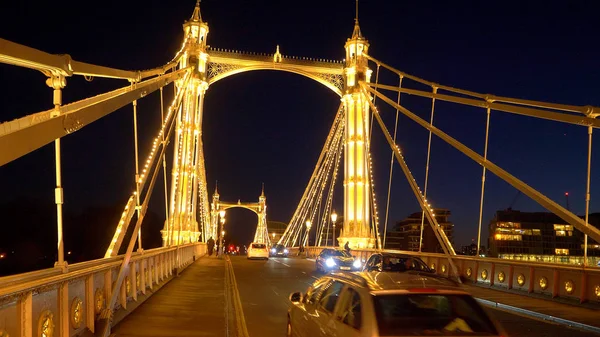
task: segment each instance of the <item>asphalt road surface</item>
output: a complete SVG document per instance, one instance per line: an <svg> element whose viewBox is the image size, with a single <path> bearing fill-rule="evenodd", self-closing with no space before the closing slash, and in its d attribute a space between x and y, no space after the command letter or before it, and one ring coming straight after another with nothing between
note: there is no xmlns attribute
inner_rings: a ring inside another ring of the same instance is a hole
<svg viewBox="0 0 600 337"><path fill-rule="evenodd" d="M247 260L245 256L236 256L231 258L233 265L248 330L250 337L261 336L267 337L274 336L284 336L286 327L286 313L290 303L288 299L291 292L298 291L305 292L309 285L321 275L315 272L314 261L295 258L272 258L267 261L261 260ZM499 321L510 336L546 337L553 336L584 337L599 336L589 332L576 330L563 326L489 308L489 312Z"/></svg>

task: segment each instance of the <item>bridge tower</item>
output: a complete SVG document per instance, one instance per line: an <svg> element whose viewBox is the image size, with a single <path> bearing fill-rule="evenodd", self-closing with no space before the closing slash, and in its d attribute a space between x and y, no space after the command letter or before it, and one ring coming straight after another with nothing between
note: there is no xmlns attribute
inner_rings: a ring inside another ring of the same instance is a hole
<svg viewBox="0 0 600 337"><path fill-rule="evenodd" d="M252 242L266 243L270 242L268 233L266 215L266 211L267 207L266 202L266 197L264 193L264 184L262 190L260 197L259 195L259 200L257 210L258 210L257 214L258 218L257 229L255 235L254 241Z"/></svg>
<svg viewBox="0 0 600 337"><path fill-rule="evenodd" d="M170 216L161 232L164 246L194 242L199 241L202 233L205 241L211 236L216 237L210 224L210 215L204 163L202 131L203 102L208 85L206 74L208 58L206 41L209 30L208 24L202 21L198 0L191 18L183 24L184 36L184 42L179 57L179 69L194 67L193 77L186 85L182 80L176 81L176 90L184 90L183 101L177 113L176 130L174 145L173 163L169 207ZM199 230L198 222L205 227L201 233Z"/></svg>
<svg viewBox="0 0 600 337"><path fill-rule="evenodd" d="M375 234L371 229L370 205L371 199L371 186L369 176L369 158L370 124L369 97L364 95L360 88L359 81L370 82L372 70L368 68L368 61L363 53L367 53L370 43L362 36L357 17L356 17L352 36L345 44L346 55L344 72L345 88L342 99L346 113L345 126L344 173L344 221L338 242L341 247L348 241L351 248L373 248L375 244Z"/></svg>

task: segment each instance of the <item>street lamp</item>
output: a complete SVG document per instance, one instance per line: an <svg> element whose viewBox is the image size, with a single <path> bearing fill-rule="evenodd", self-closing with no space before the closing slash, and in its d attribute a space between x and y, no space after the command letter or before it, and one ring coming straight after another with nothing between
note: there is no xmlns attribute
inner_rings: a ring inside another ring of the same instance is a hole
<svg viewBox="0 0 600 337"><path fill-rule="evenodd" d="M221 231L221 236L219 246L221 253L224 252L223 245L223 238L225 231L224 232L225 214L226 214L225 210L221 210L219 213L220 217Z"/></svg>
<svg viewBox="0 0 600 337"><path fill-rule="evenodd" d="M274 240L275 240L276 233L274 232L272 232L273 241Z"/></svg>
<svg viewBox="0 0 600 337"><path fill-rule="evenodd" d="M335 227L337 218L337 214L334 209L331 215L331 219L333 227L332 244L333 247L335 244ZM328 241L328 232L327 234L327 243Z"/></svg>

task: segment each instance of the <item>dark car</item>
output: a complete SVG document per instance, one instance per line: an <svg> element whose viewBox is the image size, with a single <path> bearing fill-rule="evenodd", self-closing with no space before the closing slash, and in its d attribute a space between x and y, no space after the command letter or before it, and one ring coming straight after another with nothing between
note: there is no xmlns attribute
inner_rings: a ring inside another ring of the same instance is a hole
<svg viewBox="0 0 600 337"><path fill-rule="evenodd" d="M277 244L270 249L270 256L275 257L287 257L289 253L288 249L283 245L279 244Z"/></svg>
<svg viewBox="0 0 600 337"><path fill-rule="evenodd" d="M386 253L375 253L369 257L363 268L363 271L393 272L416 271L421 272L434 273L434 271L427 266L419 257L411 256L406 254Z"/></svg>
<svg viewBox="0 0 600 337"><path fill-rule="evenodd" d="M328 272L333 270L350 271L357 271L362 268L362 264L360 260L355 260L354 257L344 250L340 249L323 249L316 259L316 270L319 272Z"/></svg>

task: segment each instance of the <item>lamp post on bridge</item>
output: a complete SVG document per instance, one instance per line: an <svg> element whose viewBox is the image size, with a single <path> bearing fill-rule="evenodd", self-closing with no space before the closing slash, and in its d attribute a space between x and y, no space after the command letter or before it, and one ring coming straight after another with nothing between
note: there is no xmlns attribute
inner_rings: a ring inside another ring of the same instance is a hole
<svg viewBox="0 0 600 337"><path fill-rule="evenodd" d="M220 218L221 232L221 236L219 242L219 256L222 256L223 248L222 250L223 244L224 229L225 217L226 213L224 209L219 212Z"/></svg>
<svg viewBox="0 0 600 337"><path fill-rule="evenodd" d="M332 246L335 246L335 226L337 218L337 214L334 209L331 215L331 219L333 228L332 241ZM328 226L327 229L327 233L326 240L326 244L328 244L329 228Z"/></svg>
<svg viewBox="0 0 600 337"><path fill-rule="evenodd" d="M274 232L272 232L273 241L275 241L276 233Z"/></svg>

